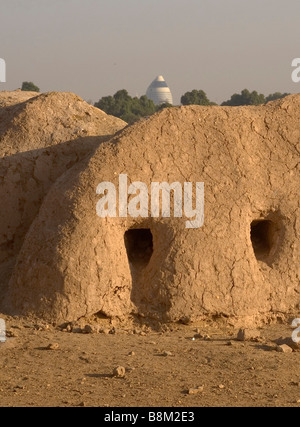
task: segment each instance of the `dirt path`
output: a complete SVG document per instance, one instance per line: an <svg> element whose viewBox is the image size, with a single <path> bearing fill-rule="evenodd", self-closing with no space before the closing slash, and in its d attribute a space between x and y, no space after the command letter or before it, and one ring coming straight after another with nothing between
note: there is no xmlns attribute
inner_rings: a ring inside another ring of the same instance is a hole
<svg viewBox="0 0 300 427"><path fill-rule="evenodd" d="M31 321L6 319L9 332L13 337L8 339L5 344L0 344L0 406L77 406L148 407L257 406L299 406L300 396L300 352L285 354L276 352L273 340L282 336L287 337L292 334L289 325L270 326L263 329L261 342L248 342L244 343L235 341L236 332L229 328L215 329L210 326L200 326L202 335L209 334L210 340L196 338L192 340L195 333L195 326L173 325L164 332L156 332L146 327L137 327L135 331L125 331L117 327L113 328L109 321L102 321L102 333L93 334L67 333L45 325L36 325ZM126 367L125 379L113 377L113 369L118 366ZM187 390L204 386L203 392L189 395ZM58 349L50 351L46 348L52 344L58 344Z"/></svg>

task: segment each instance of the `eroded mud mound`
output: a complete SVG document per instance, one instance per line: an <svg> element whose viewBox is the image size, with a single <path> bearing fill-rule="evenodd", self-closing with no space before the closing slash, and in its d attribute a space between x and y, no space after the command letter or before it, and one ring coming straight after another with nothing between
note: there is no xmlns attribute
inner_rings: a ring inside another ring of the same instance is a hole
<svg viewBox="0 0 300 427"><path fill-rule="evenodd" d="M7 93L0 92L0 106L5 103L6 107L0 108L0 154L5 157L0 158L0 197L1 201L0 220L0 300L13 269L16 257L23 243L25 235L38 212L44 197L57 178L87 156L91 156L97 147L126 125L122 120L107 115L98 109L90 106L77 96L69 93L56 93L44 94L25 100L33 93L17 92Z"/></svg>
<svg viewBox="0 0 300 427"><path fill-rule="evenodd" d="M71 93L57 93L57 92L41 94L32 98L32 93L23 96L24 92L12 92L13 102L5 108L0 108L0 156L4 157L21 152L30 151L56 145L68 141L77 139L81 137L101 135L112 135L118 130L122 129L125 125L123 121L117 118L107 115L100 110L89 105L78 96ZM9 99L8 95L2 97L7 104ZM22 102L26 96L30 98ZM16 103L19 96L20 102Z"/></svg>
<svg viewBox="0 0 300 427"><path fill-rule="evenodd" d="M18 104L19 104L28 100L35 97L39 96L40 94L36 92L25 91L21 91L19 88L18 90L12 91L0 91L0 109Z"/></svg>
<svg viewBox="0 0 300 427"><path fill-rule="evenodd" d="M187 107L168 109L123 131L109 143L100 146L88 162L79 163L59 178L49 191L38 215L28 232L10 281L7 306L12 313L31 313L56 321L71 320L100 311L109 316L125 316L131 313L172 321L209 316L221 316L252 321L265 318L270 314L287 313L299 309L300 213L299 189L300 179L300 131L299 124L300 96L295 95L265 106L233 108L209 107ZM99 200L96 190L99 183L106 181L113 182L118 189L119 174L127 174L129 183L139 181L150 187L151 182L205 182L205 222L203 228L187 229L183 218L151 218L150 209L147 218L99 218L96 214L96 205Z"/></svg>

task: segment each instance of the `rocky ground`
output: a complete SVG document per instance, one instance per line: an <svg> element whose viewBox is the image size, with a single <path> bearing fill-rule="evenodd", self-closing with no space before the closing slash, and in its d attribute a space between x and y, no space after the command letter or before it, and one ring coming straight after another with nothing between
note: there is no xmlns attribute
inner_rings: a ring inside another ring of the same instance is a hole
<svg viewBox="0 0 300 427"><path fill-rule="evenodd" d="M284 347L284 352L279 352L277 343L282 344L283 340L277 341L280 337L291 338L292 330L288 323L264 327L259 333L251 332L246 341L236 341L238 330L220 324L174 325L165 326L143 325L136 321L127 327L121 326L107 319L85 320L73 325L65 325L59 328L29 319L8 318L0 315L6 319L9 338L6 343L0 344L0 405L4 407L33 406L75 407L81 406L128 407L183 407L226 406L277 406L300 407L300 352Z"/></svg>

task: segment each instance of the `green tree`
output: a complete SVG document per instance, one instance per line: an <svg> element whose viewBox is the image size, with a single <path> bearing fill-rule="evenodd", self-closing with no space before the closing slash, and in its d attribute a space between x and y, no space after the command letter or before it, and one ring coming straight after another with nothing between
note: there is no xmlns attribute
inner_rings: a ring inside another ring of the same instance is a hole
<svg viewBox="0 0 300 427"><path fill-rule="evenodd" d="M249 90L245 89L240 93L242 94L236 94L232 95L231 99L228 101L222 103L222 106L234 106L253 105L257 105L264 104L266 101L265 96L262 94L258 94L258 92L256 91L250 92Z"/></svg>
<svg viewBox="0 0 300 427"><path fill-rule="evenodd" d="M203 90L192 90L191 92L187 92L181 97L181 101L182 105L201 105L206 106L211 105L215 105L217 104L211 102L208 98L206 94Z"/></svg>
<svg viewBox="0 0 300 427"><path fill-rule="evenodd" d="M36 86L33 82L24 82L23 81L21 90L24 91L29 91L38 92L38 93L40 92L40 88Z"/></svg>
<svg viewBox="0 0 300 427"><path fill-rule="evenodd" d="M132 98L126 90L119 90L113 97L109 96L101 98L96 104L95 102L95 107L99 108L108 114L120 118L130 124L138 120L143 117L153 115L156 111L156 107L152 100L148 99L145 95L140 97L141 98L136 97Z"/></svg>
<svg viewBox="0 0 300 427"><path fill-rule="evenodd" d="M291 94L287 93L285 93L283 94L279 92L275 92L274 94L270 94L270 95L266 97L266 102L274 101L280 99L281 99Z"/></svg>

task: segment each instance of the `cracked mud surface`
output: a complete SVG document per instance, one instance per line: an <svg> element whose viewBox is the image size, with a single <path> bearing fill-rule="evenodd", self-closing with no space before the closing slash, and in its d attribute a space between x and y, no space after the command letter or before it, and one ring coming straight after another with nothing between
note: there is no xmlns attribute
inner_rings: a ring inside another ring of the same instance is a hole
<svg viewBox="0 0 300 427"><path fill-rule="evenodd" d="M264 321L270 314L292 313L299 310L300 205L299 196L300 168L300 132L298 124L300 95L292 95L280 101L257 107L200 107L194 106L168 109L123 130L108 142L99 146L88 160L79 162L54 183L44 199L40 210L27 234L10 281L10 303L18 313L32 313L54 321L69 321L101 311L108 316L128 316L133 313L166 321L178 321L185 317L195 318L222 315L239 320L243 323ZM95 208L99 199L95 190L100 183L109 181L118 189L119 174L128 174L128 183L139 181L150 187L152 182L185 183L205 182L205 220L203 228L185 229L185 218L153 218L150 211L147 218L98 218ZM142 228L152 233L153 253L149 262L143 267L129 264L124 238L128 230Z"/></svg>

